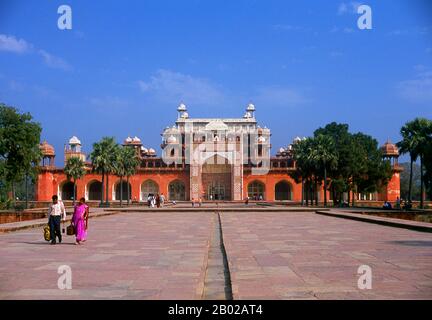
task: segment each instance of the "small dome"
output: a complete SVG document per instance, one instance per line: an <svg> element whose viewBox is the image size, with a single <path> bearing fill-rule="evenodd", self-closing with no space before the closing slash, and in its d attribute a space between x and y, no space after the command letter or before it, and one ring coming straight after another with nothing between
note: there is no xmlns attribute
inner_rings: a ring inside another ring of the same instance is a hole
<svg viewBox="0 0 432 320"><path fill-rule="evenodd" d="M244 118L251 118L252 117L250 112L247 111L243 117Z"/></svg>
<svg viewBox="0 0 432 320"><path fill-rule="evenodd" d="M129 143L132 142L132 138L128 136L125 140L125 143Z"/></svg>
<svg viewBox="0 0 432 320"><path fill-rule="evenodd" d="M187 112L183 112L181 115L181 118L187 119L189 116Z"/></svg>
<svg viewBox="0 0 432 320"><path fill-rule="evenodd" d="M136 136L131 140L134 142L141 142L141 140Z"/></svg>
<svg viewBox="0 0 432 320"><path fill-rule="evenodd" d="M43 141L39 146L41 152L43 156L55 156L55 151L53 146L47 143L47 141Z"/></svg>
<svg viewBox="0 0 432 320"><path fill-rule="evenodd" d="M149 148L148 151L149 154L155 154L156 152L153 148Z"/></svg>
<svg viewBox="0 0 432 320"><path fill-rule="evenodd" d="M285 150L282 146L279 150L280 154L281 153L285 152Z"/></svg>
<svg viewBox="0 0 432 320"><path fill-rule="evenodd" d="M301 138L297 136L298 137L294 138L293 142L296 143L300 142L302 139Z"/></svg>
<svg viewBox="0 0 432 320"><path fill-rule="evenodd" d="M69 144L70 145L81 145L81 141L75 136L74 135L71 139L70 137Z"/></svg>
<svg viewBox="0 0 432 320"><path fill-rule="evenodd" d="M167 140L168 143L176 143L177 141L176 137L172 135L170 135Z"/></svg>
<svg viewBox="0 0 432 320"><path fill-rule="evenodd" d="M141 148L142 152L147 153L148 153L148 149L143 146Z"/></svg>
<svg viewBox="0 0 432 320"><path fill-rule="evenodd" d="M182 103L180 103L177 109L177 111L182 112L187 111L186 105Z"/></svg>
<svg viewBox="0 0 432 320"><path fill-rule="evenodd" d="M255 111L255 107L254 104L250 103L249 103L247 107L246 111L250 112L254 112Z"/></svg>
<svg viewBox="0 0 432 320"><path fill-rule="evenodd" d="M399 151L397 146L389 141L388 141L380 148L384 156L399 156Z"/></svg>

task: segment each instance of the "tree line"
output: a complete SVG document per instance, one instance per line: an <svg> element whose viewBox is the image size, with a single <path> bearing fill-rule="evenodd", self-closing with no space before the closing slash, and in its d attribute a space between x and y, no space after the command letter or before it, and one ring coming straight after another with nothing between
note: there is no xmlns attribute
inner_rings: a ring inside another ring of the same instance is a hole
<svg viewBox="0 0 432 320"><path fill-rule="evenodd" d="M296 182L302 184L302 202L318 205L318 191L322 187L332 195L333 205L341 205L344 201L343 195L348 195L348 204L355 205L356 194L379 192L383 186L387 185L392 176L392 170L390 161L385 159L376 139L363 133L349 133L349 125L333 122L316 130L312 137L308 137L294 143L293 148L293 156L298 169L290 174ZM403 139L396 144L401 154L410 154L410 181L407 201L411 203L412 178L413 174L412 169L415 162L420 159L420 183L421 187L420 207L423 209L426 189L430 199L432 199L432 121L424 118L418 118L408 122L399 130ZM328 204L327 192L324 192L324 206Z"/></svg>
<svg viewBox="0 0 432 320"><path fill-rule="evenodd" d="M355 204L355 196L350 199L351 194L379 192L380 187L387 184L392 175L390 162L383 160L383 155L378 145L378 141L371 136L361 133L349 133L349 125L334 122L316 130L313 135L295 143L293 147L293 154L297 169L291 175L297 183L301 183L306 205L314 203L318 206L318 192L323 185L324 189L330 192L335 206L344 203L344 194L348 195L348 203ZM328 205L327 192L324 192L324 206Z"/></svg>
<svg viewBox="0 0 432 320"><path fill-rule="evenodd" d="M120 178L120 207L123 203L123 178L126 178L127 184L127 205L130 201L129 197L130 191L129 178L134 175L140 162L136 151L134 148L122 146L114 141L114 137L103 137L100 141L93 144L93 150L90 155L91 162L91 171L101 174L102 188L101 193L100 206L109 206L109 175L114 174ZM85 164L79 157L72 157L67 160L64 170L64 172L69 180L72 180L75 186L77 180L82 178L86 173ZM75 193L76 191L74 186L74 193L73 197L74 203L76 197Z"/></svg>

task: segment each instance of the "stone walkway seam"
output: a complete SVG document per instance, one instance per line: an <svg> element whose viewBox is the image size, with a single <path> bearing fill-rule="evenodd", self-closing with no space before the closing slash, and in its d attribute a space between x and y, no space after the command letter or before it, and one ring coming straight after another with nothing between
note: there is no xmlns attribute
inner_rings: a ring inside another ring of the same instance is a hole
<svg viewBox="0 0 432 320"><path fill-rule="evenodd" d="M232 293L230 276L226 254L223 242L220 216L219 212L215 212L213 218L213 225L212 227L210 245L208 255L208 263L206 271L203 300L233 300Z"/></svg>

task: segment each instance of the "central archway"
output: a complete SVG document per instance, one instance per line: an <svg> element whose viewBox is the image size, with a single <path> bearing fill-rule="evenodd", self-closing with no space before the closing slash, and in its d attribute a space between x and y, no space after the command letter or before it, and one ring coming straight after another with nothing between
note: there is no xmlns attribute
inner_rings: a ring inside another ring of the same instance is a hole
<svg viewBox="0 0 432 320"><path fill-rule="evenodd" d="M202 182L203 190L205 195L205 199L210 200L231 200L231 168L232 166L227 159L218 155L214 155L214 156L208 159L202 166Z"/></svg>
<svg viewBox="0 0 432 320"><path fill-rule="evenodd" d="M292 200L292 192L291 185L286 181L279 181L275 186L275 200L281 200L279 201L288 200Z"/></svg>

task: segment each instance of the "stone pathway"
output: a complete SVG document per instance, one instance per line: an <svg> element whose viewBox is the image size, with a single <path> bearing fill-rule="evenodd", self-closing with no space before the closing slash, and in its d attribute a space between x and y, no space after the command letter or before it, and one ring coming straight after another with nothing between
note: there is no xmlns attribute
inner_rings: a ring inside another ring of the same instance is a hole
<svg viewBox="0 0 432 320"><path fill-rule="evenodd" d="M424 299L432 299L432 234L325 216L309 213L298 213L292 212L287 214L271 213L241 213L235 214L221 213L224 241L230 266L233 295L234 299ZM359 277L357 272L360 265L369 265L372 270L372 290L360 290L357 285Z"/></svg>
<svg viewBox="0 0 432 320"><path fill-rule="evenodd" d="M200 299L202 295L207 254L212 215L200 213L179 214L153 213L127 213L92 219L89 223L89 239L83 246L73 246L74 236L64 236L63 244L52 246L43 240L41 228L25 230L6 234L0 234L0 299L151 299ZM59 276L57 272L59 265L69 265L72 270L72 290L59 290L57 284Z"/></svg>
<svg viewBox="0 0 432 320"><path fill-rule="evenodd" d="M74 237L66 236L63 244L52 246L43 240L41 227L0 234L0 299L211 299L230 299L227 281L230 278L233 299L432 299L432 233L420 232L305 212L220 212L223 237L223 247L217 216L214 212L191 211L187 212L124 212L90 220L89 240L82 246L74 246ZM372 271L372 290L360 290L357 286L359 276L357 272L360 265L369 265ZM69 265L72 271L72 290L59 290L57 283L60 276L57 272L60 265ZM224 249L230 265L226 265Z"/></svg>

